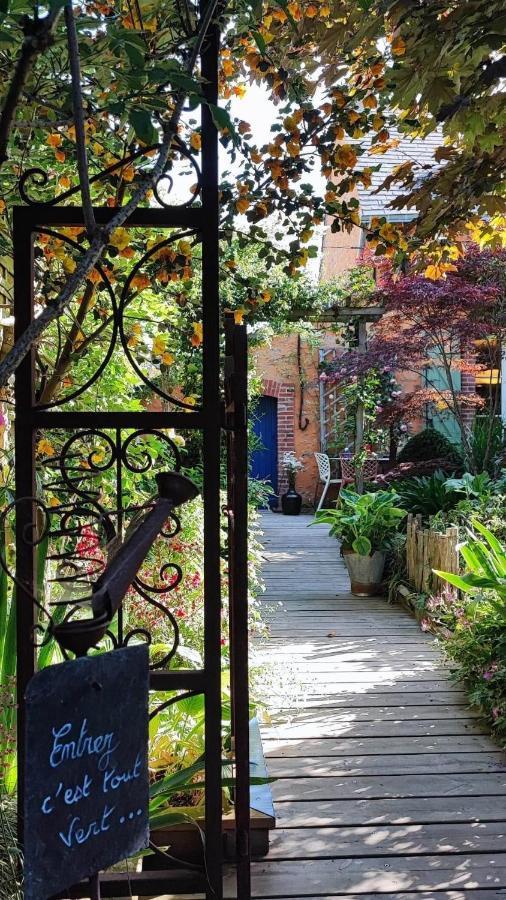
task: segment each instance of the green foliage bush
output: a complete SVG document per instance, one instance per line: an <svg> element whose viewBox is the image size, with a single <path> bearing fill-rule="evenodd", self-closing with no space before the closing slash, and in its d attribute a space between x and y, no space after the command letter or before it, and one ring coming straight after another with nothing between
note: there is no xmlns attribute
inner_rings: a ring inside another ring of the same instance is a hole
<svg viewBox="0 0 506 900"><path fill-rule="evenodd" d="M454 462L457 465L462 464L462 456L458 446L454 444L440 432L431 427L428 427L409 438L405 445L398 454L397 459L397 463L410 462L415 462L425 460L430 460L436 458L444 458Z"/></svg>
<svg viewBox="0 0 506 900"><path fill-rule="evenodd" d="M490 724L494 734L502 743L506 745L506 631L504 625L504 615L485 599L459 599L455 591L447 588L439 594L424 600L422 626L426 629L437 629L446 656L450 664L453 678L463 684L467 691L470 702L479 708Z"/></svg>
<svg viewBox="0 0 506 900"><path fill-rule="evenodd" d="M466 605L463 615L459 616L456 627L445 643L445 651L451 663L454 676L463 681L467 688L471 702L479 707L489 720L497 737L504 743L506 739L506 631L503 618L487 603L472 603Z"/></svg>
<svg viewBox="0 0 506 900"><path fill-rule="evenodd" d="M447 489L447 475L440 469L428 476L423 476L408 478L392 483L391 487L399 495L402 505L413 514L421 514L425 519L442 511L447 511L454 508L462 497L461 493L454 489Z"/></svg>

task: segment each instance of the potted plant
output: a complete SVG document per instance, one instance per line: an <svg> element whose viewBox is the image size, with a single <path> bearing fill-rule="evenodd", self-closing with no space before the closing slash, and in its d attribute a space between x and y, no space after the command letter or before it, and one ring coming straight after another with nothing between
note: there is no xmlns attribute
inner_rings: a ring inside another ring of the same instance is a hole
<svg viewBox="0 0 506 900"><path fill-rule="evenodd" d="M281 496L281 501L282 511L284 515L297 515L300 513L302 504L302 497L296 490L296 478L297 472L304 468L303 462L299 460L293 451L284 453L282 460L282 467L288 479L288 491Z"/></svg>
<svg viewBox="0 0 506 900"><path fill-rule="evenodd" d="M398 507L399 497L394 491L381 491L359 494L352 490L343 488L340 492L337 508L316 512L315 523L330 524L330 534L341 541L341 552L350 576L352 593L358 596L366 596L378 593L382 579L385 561L385 555L388 539L397 528L407 513Z"/></svg>

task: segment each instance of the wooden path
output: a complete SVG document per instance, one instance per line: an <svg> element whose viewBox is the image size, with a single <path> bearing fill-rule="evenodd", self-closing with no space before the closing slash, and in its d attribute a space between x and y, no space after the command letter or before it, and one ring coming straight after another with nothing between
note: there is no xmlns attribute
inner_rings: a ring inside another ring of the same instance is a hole
<svg viewBox="0 0 506 900"><path fill-rule="evenodd" d="M423 634L407 612L380 599L353 599L336 542L328 537L326 526L307 527L310 517L292 518L266 512L263 517L266 592L262 605L272 636L256 647L256 658L269 662L273 675L266 680L270 720L261 727L269 770L278 779L273 785L278 828L272 835L270 856L253 864L253 896L257 898L288 898L326 897L367 900L495 900L506 897L506 758L488 736L478 717L467 708L465 694L451 681L432 637Z"/></svg>

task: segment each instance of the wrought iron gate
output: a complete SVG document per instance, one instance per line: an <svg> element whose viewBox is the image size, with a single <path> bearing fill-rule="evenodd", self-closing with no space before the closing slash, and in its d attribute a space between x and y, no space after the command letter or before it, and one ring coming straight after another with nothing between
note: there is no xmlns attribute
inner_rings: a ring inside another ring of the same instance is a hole
<svg viewBox="0 0 506 900"><path fill-rule="evenodd" d="M135 262L118 299L105 267L96 265L108 304L109 349L85 384L67 385L63 398L43 402L41 383L44 367L35 348L16 372L16 532L19 809L23 811L24 691L37 666L38 642L34 638L61 609L72 609L77 588L86 581L75 547L76 539L90 523L103 530L109 545L121 540L136 511L129 500L132 484L148 491L149 474L161 464L179 470L183 463L172 429L188 436L202 434L204 526L204 665L185 669L171 667L179 645L179 624L171 604L162 602L160 585L135 580L136 598L167 618L173 633L172 647L152 661L150 684L157 700L152 713L202 693L205 698L205 863L199 867L104 875L100 882L102 897L167 893L204 894L217 900L223 895L222 800L221 638L222 634L220 453L225 429L228 451L228 559L233 737L237 758L235 799L238 897L249 898L249 770L247 656L247 495L246 340L245 328L226 323L225 374L221 362L221 325L219 308L217 135L208 106L202 106L202 171L190 160L198 176L198 188L188 204L136 210L126 224L126 229L168 229L164 247L188 235L199 236L202 247L202 331L201 405L193 407L183 398L154 382L132 353L125 324L128 290L150 257L151 249ZM36 241L57 240L81 252L67 230L85 225L81 208L32 201L28 194L31 172L22 178L22 193L27 205L14 209L14 231L16 337L21 336L34 315L34 248ZM115 353L126 354L138 384L159 402L145 409L75 410L75 399L93 392ZM48 609L41 601L37 572L38 547L51 540L66 537L72 549L58 558L60 605ZM202 53L202 73L209 103L217 103L218 34L215 30ZM133 624L121 609L109 641L117 648L137 639L150 640L149 629ZM160 571L164 596L178 585L183 573L177 567L163 564ZM41 466L54 493L54 506L44 505L37 495ZM104 473L114 473L114 494L104 495L100 480ZM108 223L115 210L98 208L94 212L98 225ZM88 897L90 888L82 883L65 896ZM61 449L41 460L41 440L47 448L58 444ZM164 539L170 541L180 531L177 516ZM190 159L191 151L181 146L182 155ZM120 699L128 716L128 698ZM77 188L60 195L66 200ZM22 841L24 825L21 816L20 835Z"/></svg>

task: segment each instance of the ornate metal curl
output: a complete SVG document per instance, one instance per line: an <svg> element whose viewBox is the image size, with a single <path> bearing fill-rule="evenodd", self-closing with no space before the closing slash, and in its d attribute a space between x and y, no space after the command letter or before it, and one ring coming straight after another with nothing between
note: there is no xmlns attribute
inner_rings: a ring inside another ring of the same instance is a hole
<svg viewBox="0 0 506 900"><path fill-rule="evenodd" d="M107 290L112 310L109 323L112 329L108 347L102 360L98 367L84 384L74 390L67 393L59 399L53 399L48 403L39 403L38 408L42 410L57 407L74 400L90 388L100 377L109 363L117 341L118 327L118 310L115 294L106 271L100 263L96 262L93 268L98 272ZM63 233L47 228L38 228L38 233L47 235L55 239L60 240L81 254L85 252L81 245Z"/></svg>
<svg viewBox="0 0 506 900"><path fill-rule="evenodd" d="M46 470L53 474L46 487L57 494L63 492L66 498L62 504L45 511L48 517L59 515L59 526L47 531L49 537L68 539L70 546L49 554L47 558L58 565L58 574L47 580L61 585L67 595L50 601L50 607L69 609L62 621L66 622L78 615L81 608L89 605L94 578L101 572L105 563L100 554L91 550L91 556L82 557L77 546L79 538L83 535L83 521L93 529L101 528L105 534L107 548L114 548L114 542L119 540L118 531L113 522L113 517L130 513L136 515L152 506L150 502L140 505L122 507L122 496L117 496L116 508L107 511L103 504L100 485L88 482L115 467L122 466L135 475L144 475L156 466L158 461L166 465L166 454L161 454L147 444L141 447L137 459L131 455L135 440L152 436L163 442L170 452L170 465L176 472L181 470L181 455L175 443L160 429L136 429L122 439L117 431L116 440L105 430L88 428L71 435L65 442L58 457L51 457L44 462ZM176 562L162 562L151 582L139 574L132 583L131 591L160 612L170 627L173 637L167 650L160 659L151 664L152 669L165 669L176 653L180 642L179 624L163 597L178 587L183 577L182 569ZM137 638L143 638L149 645L153 641L148 628L137 625L117 636L110 629L105 635L115 647L123 646ZM181 523L178 514L173 511L157 540L171 540L181 531ZM44 613L50 621L49 633L54 625L51 616L44 608ZM103 456L97 460L97 443ZM74 586L77 596L68 596ZM173 577L166 581L168 572L173 572ZM126 606L132 598L131 594L125 599Z"/></svg>
<svg viewBox="0 0 506 900"><path fill-rule="evenodd" d="M133 279L149 259L159 253L161 249L177 242L184 238L194 236L196 231L190 230L173 235L161 241L146 251L143 255L133 266L126 280L121 292L118 309L119 334L124 353L133 369L146 386L156 394L179 408L191 411L195 410L193 406L168 393L149 379L135 359L128 344L128 338L125 332L124 319L125 310L130 301L129 295Z"/></svg>
<svg viewBox="0 0 506 900"><path fill-rule="evenodd" d="M46 171L38 167L31 167L21 174L18 183L18 188L21 198L27 205L52 207L61 204L80 193L81 187L79 183L65 191L46 200L41 200L31 196L28 189L31 182L42 189L49 183L49 177ZM158 187L163 180L169 179L169 189L167 193L171 192L174 182L167 170L173 166L173 160L169 160L166 170L160 177L152 190L159 205L168 209L182 209L192 206L200 195L202 190L202 173L194 155L182 139L177 135L173 141L182 157L188 160L195 172L197 179L196 188L188 200L179 204L168 204L159 196ZM116 174L139 158L159 149L161 144L155 143L136 151L89 178L91 185L105 181L112 175Z"/></svg>
<svg viewBox="0 0 506 900"><path fill-rule="evenodd" d="M111 313L107 321L96 330L107 337L108 344L101 362L84 383L77 387L69 390L62 396L37 405L40 410L50 409L63 406L76 399L87 391L99 380L109 363L116 347L119 336L123 352L130 365L140 380L155 394L176 407L190 412L195 410L194 406L167 392L147 376L133 354L125 328L125 313L134 298L131 293L133 280L147 262L164 248L176 243L182 239L195 236L195 230L184 230L162 240L145 252L132 267L121 290L118 303L115 292L104 266L97 262L94 267L99 274L106 289L111 306ZM85 251L79 243L66 235L53 229L40 227L37 232L63 242L82 255ZM110 336L106 334L110 328ZM43 372L40 377L45 377Z"/></svg>
<svg viewBox="0 0 506 900"><path fill-rule="evenodd" d="M5 548L3 542L0 546L0 566L7 576L19 590L28 595L33 605L38 609L39 613L47 619L47 625L45 629L39 621L32 628L32 643L34 647L39 648L43 647L51 640L54 621L44 604L27 587L26 583L19 579L14 572L10 569L4 552ZM0 533L4 533L6 520L10 514L18 509L21 504L27 503L41 511L44 517L43 525L38 536L33 536L38 527L38 523L33 520L25 525L22 532L22 540L27 546L34 547L41 545L44 540L50 536L50 513L46 506L37 497L23 497L11 502L0 514ZM43 635L42 641L36 641L37 634Z"/></svg>

